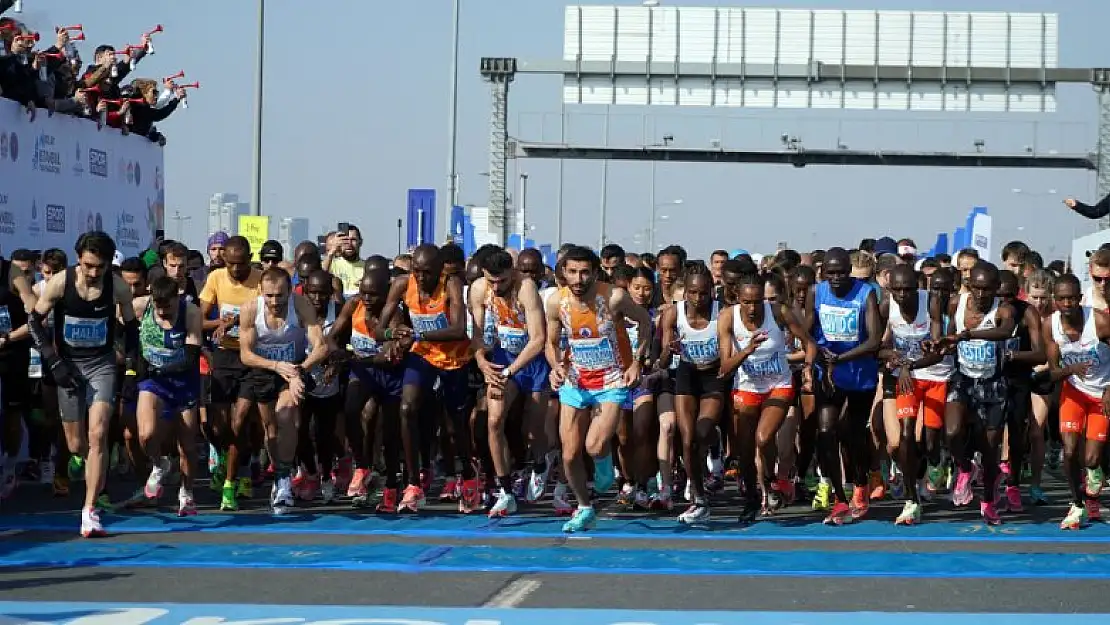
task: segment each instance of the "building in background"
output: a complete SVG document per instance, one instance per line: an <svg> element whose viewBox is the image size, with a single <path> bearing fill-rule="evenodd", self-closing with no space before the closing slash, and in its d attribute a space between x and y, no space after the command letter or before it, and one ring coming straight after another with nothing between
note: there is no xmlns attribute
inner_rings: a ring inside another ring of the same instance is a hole
<svg viewBox="0 0 1110 625"><path fill-rule="evenodd" d="M282 246L287 260L292 260L292 255L296 246L302 242L310 240L309 229L309 219L305 218L282 218L279 223L277 240Z"/></svg>
<svg viewBox="0 0 1110 625"><path fill-rule="evenodd" d="M249 203L240 202L237 194L229 193L217 193L210 196L208 215L208 233L222 231L234 236L238 232L238 216L251 214Z"/></svg>

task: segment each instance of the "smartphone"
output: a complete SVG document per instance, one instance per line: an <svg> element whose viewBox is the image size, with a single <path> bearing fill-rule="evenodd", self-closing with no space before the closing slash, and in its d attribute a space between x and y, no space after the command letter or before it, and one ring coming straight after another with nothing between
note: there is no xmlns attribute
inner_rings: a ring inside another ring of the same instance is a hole
<svg viewBox="0 0 1110 625"><path fill-rule="evenodd" d="M155 232L155 238L158 240L163 240L165 237L165 231L162 229L157 229Z"/></svg>
<svg viewBox="0 0 1110 625"><path fill-rule="evenodd" d="M346 236L349 232L350 228L350 224L347 222L339 222L337 225L337 233L341 236Z"/></svg>
<svg viewBox="0 0 1110 625"><path fill-rule="evenodd" d="M319 246L323 246L326 245L327 237L326 235L321 235L317 237L317 242Z"/></svg>

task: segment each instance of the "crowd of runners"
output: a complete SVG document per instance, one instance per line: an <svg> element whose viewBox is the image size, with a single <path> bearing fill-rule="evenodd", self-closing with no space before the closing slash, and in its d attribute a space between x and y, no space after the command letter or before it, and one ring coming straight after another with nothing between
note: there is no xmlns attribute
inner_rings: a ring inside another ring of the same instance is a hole
<svg viewBox="0 0 1110 625"><path fill-rule="evenodd" d="M1091 290L1019 241L1003 248L1001 267L979 259L975 250L921 259L909 240L882 239L803 254L787 249L768 256L719 250L702 262L675 245L650 255L564 244L551 268L538 251L484 246L467 259L458 245L421 245L404 257L361 256L361 231L345 224L321 245L301 243L288 264L278 242L268 241L255 256L246 238L218 233L209 238L209 267L190 272L191 251L180 242L164 241L145 259L122 259L111 237L96 231L81 235L73 250L17 251L0 263L0 397L3 407L1 496L16 497L19 478L68 497L72 480L85 480L80 534L103 536L102 509L157 505L167 486L179 484L177 514L194 516L196 480L207 476L223 511L235 511L268 481L272 513L344 499L371 514L418 514L432 495L464 514L512 515L521 510L569 516L563 531L576 533L595 526L597 500L615 489L617 507L677 514L678 523L702 524L733 481L740 496L740 523L751 523L804 501L835 526L867 516L870 503L888 496L905 502L896 524L918 524L927 505L967 507L976 499L984 522L998 525L1002 513L1049 502L1040 484L1045 463L1061 463L1071 498L1061 529L1077 529L1099 516L1110 400L1109 250L1090 255ZM112 506L105 483L129 471L146 478L132 498ZM31 460L17 467L24 432Z"/></svg>

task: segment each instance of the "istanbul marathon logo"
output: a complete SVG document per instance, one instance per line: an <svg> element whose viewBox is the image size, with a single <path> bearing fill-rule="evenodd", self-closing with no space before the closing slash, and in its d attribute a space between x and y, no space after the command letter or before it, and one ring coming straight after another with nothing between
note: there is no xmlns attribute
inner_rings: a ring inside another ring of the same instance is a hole
<svg viewBox="0 0 1110 625"><path fill-rule="evenodd" d="M44 172L56 174L60 174L61 170L61 156L55 145L55 137L46 133L41 133L36 139L33 157L33 169Z"/></svg>

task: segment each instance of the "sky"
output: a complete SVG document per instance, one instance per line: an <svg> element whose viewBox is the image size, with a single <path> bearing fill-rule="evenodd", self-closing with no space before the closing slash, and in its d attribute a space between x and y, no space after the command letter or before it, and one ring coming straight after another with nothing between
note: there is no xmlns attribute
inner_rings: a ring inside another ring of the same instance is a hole
<svg viewBox="0 0 1110 625"><path fill-rule="evenodd" d="M309 217L314 236L345 220L362 226L365 254L396 252L396 220L404 215L408 188L437 188L442 199L447 189L452 8L451 0L317 0L313 3L267 0L262 211L274 217ZM772 252L779 241L799 249L856 245L862 237L909 236L928 248L938 232L963 222L971 206L987 206L994 219L995 242L1022 238L1051 258L1066 256L1072 236L1093 232L1095 224L1069 213L1060 202L1069 195L1094 202L1094 173L1063 170L1005 170L757 165L664 163L656 168L656 202L683 202L663 210L655 235L657 244L682 243L695 257L720 247ZM258 39L256 0L124 1L25 0L24 22L45 32L57 25L82 23L89 39L81 53L90 59L94 45L134 43L158 22L166 28L156 39L156 55L142 62L135 76L163 77L182 69L203 87L191 93L190 105L159 126L169 139L166 149L166 234L200 248L207 233L207 198L216 191L251 196L255 54ZM790 131L812 146L839 137L850 146L876 145L895 150L969 149L976 137L1000 151L1020 150L1024 144L1066 153L1091 151L1096 142L1097 101L1088 85L1061 86L1057 113L1001 115L788 111L614 107L610 124L612 145L641 145L645 117L651 135L673 134L676 144L705 145L708 137L722 137L726 147L753 132L764 138ZM481 56L512 56L533 61L562 58L564 8L570 4L637 5L640 1L462 0L461 21L458 150L461 204L486 205L490 95L477 70ZM1060 66L1105 66L1105 26L1110 20L1110 3L1103 0L916 0L768 0L754 5L732 0L662 0L665 6L740 6L818 9L886 9L1057 12L1060 17ZM650 164L614 162L608 172L606 236L631 249L643 250L642 233L649 225ZM509 132L523 140L552 141L559 139L560 79L522 75L511 88ZM602 193L602 164L594 161L565 162L563 241L597 244ZM551 241L555 235L558 161L510 162L509 179L514 187L519 172L529 173L529 215L537 241ZM605 107L567 107L568 137L577 143L602 143Z"/></svg>

